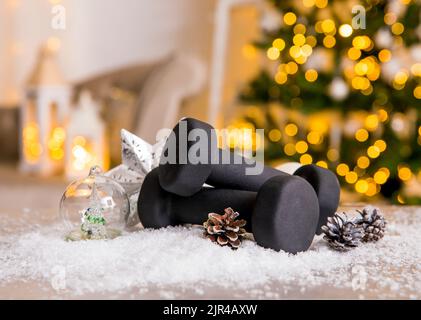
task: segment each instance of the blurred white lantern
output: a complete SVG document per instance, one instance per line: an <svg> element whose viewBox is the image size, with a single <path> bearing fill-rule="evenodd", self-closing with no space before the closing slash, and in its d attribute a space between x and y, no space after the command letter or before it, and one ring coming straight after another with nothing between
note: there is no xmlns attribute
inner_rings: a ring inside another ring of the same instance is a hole
<svg viewBox="0 0 421 320"><path fill-rule="evenodd" d="M109 162L106 144L106 137L105 126L99 114L99 105L93 99L89 91L82 91L80 95L79 101L76 107L73 111L67 128L66 153L66 176L70 179L80 178L86 175L89 171L90 167L97 165L105 169L109 167L108 160Z"/></svg>
<svg viewBox="0 0 421 320"><path fill-rule="evenodd" d="M64 80L55 59L55 52L45 46L41 50L35 67L26 85L24 99L21 112L21 149L20 147L21 156L20 167L22 171L48 175L62 170L64 166L64 146L66 134L64 129L66 116L68 116L71 93L71 88Z"/></svg>

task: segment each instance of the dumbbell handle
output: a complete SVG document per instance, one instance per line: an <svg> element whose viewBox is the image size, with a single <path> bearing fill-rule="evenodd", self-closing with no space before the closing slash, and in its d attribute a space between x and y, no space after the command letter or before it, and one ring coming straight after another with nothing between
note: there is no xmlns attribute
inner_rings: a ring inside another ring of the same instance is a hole
<svg viewBox="0 0 421 320"><path fill-rule="evenodd" d="M220 161L223 158L232 160L227 164L216 164L212 165L212 170L206 182L208 184L217 187L244 190L257 192L264 183L269 179L275 176L284 175L286 176L287 174L276 169L266 166L262 164L258 164L254 161L242 158L243 157L228 150L218 148L218 156ZM250 174L246 175L246 169L253 169L253 171L262 170L257 174Z"/></svg>
<svg viewBox="0 0 421 320"><path fill-rule="evenodd" d="M173 226L181 224L201 224L206 221L210 212L222 213L226 207L230 207L239 212L241 219L248 221L247 226L251 231L251 219L257 192L226 189L203 188L193 196L189 197L185 197L170 193L161 188L157 176L157 170L155 169L147 175L141 189L138 202L138 209L139 217L144 227L159 228L171 225Z"/></svg>

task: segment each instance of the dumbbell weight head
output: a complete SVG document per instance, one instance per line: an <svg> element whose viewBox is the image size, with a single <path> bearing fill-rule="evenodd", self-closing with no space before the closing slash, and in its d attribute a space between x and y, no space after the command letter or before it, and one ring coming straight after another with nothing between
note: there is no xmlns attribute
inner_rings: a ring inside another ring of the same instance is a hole
<svg viewBox="0 0 421 320"><path fill-rule="evenodd" d="M146 177L141 188L138 203L138 212L140 220L145 227L158 228L183 224L201 224L206 221L209 212L222 212L226 207L231 207L240 213L240 218L247 221L246 229L252 232L257 243L264 247L294 253L307 250L310 246L315 233L319 217L317 197L313 189L308 182L299 177L283 175L274 177L265 182L259 192L227 189L203 188L191 197L183 197L167 192L160 186L157 169L153 169Z"/></svg>
<svg viewBox="0 0 421 320"><path fill-rule="evenodd" d="M316 233L318 235L322 233L321 227L326 224L328 218L334 215L338 207L340 195L340 186L336 175L331 171L315 165L306 165L297 169L294 173L294 175L302 177L309 182L317 194L319 206L319 220Z"/></svg>

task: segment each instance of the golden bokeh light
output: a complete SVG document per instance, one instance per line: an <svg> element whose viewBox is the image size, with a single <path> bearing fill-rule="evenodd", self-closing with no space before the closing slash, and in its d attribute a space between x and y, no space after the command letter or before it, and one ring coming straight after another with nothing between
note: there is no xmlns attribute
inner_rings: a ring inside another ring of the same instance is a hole
<svg viewBox="0 0 421 320"><path fill-rule="evenodd" d="M336 171L339 176L345 176L349 171L350 170L348 165L344 163L339 164L336 168Z"/></svg>
<svg viewBox="0 0 421 320"><path fill-rule="evenodd" d="M286 25L291 25L295 24L295 23L297 19L296 15L292 12L288 12L284 15L283 19Z"/></svg>
<svg viewBox="0 0 421 320"><path fill-rule="evenodd" d="M285 131L286 135L291 136L291 137L296 135L298 133L298 129L297 125L293 124L294 123L290 123L285 126Z"/></svg>
<svg viewBox="0 0 421 320"><path fill-rule="evenodd" d="M298 141L295 146L297 153L303 154L303 153L307 152L308 148L308 144L304 141Z"/></svg>
<svg viewBox="0 0 421 320"><path fill-rule="evenodd" d="M303 165L311 164L313 161L313 159L311 155L307 154L303 154L300 158L300 163Z"/></svg>
<svg viewBox="0 0 421 320"><path fill-rule="evenodd" d="M353 31L352 26L348 24L344 24L339 27L339 33L341 36L346 38L352 35Z"/></svg>
<svg viewBox="0 0 421 320"><path fill-rule="evenodd" d="M368 131L365 129L360 129L356 131L355 136L356 140L360 142L363 142L367 140L369 136Z"/></svg>
<svg viewBox="0 0 421 320"><path fill-rule="evenodd" d="M312 82L316 81L318 77L318 75L317 71L313 69L310 69L305 72L305 77L307 81Z"/></svg>

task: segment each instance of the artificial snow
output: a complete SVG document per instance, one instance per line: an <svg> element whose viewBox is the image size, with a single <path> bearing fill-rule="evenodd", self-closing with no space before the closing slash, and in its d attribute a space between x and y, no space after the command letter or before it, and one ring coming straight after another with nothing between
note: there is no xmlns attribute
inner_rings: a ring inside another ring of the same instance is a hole
<svg viewBox="0 0 421 320"><path fill-rule="evenodd" d="M129 233L113 240L100 240L69 242L63 240L64 231L59 224L33 225L19 229L25 219L0 221L0 287L19 282L40 281L58 291L63 290L77 296L89 293L122 292L135 289L141 295L152 286L160 289L160 298L176 298L180 289L192 290L196 297L203 298L209 288L233 288L247 293L251 297L271 299L288 296L289 290L297 290L301 293L311 292L319 288L333 288L352 291L358 293L357 297L397 297L421 299L421 208L408 210L396 209L393 215L387 216L388 224L385 237L376 243L363 244L358 248L345 253L333 251L320 236L316 237L310 250L294 255L262 248L252 241L244 241L239 249L234 251L226 247L219 247L203 237L200 227L171 227L159 230L147 229ZM178 288L174 292L167 288Z"/></svg>

